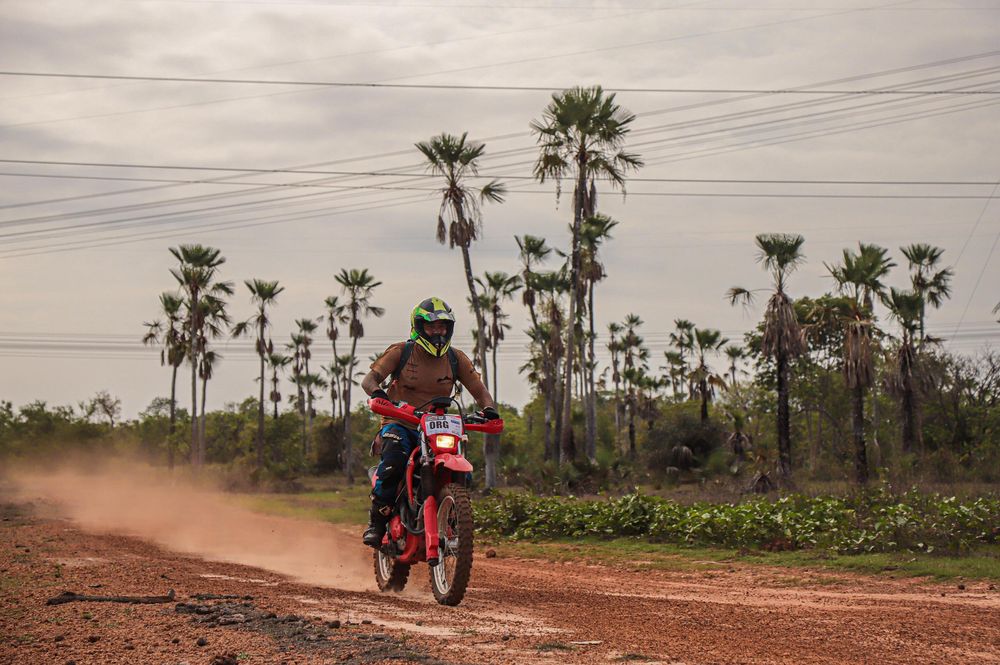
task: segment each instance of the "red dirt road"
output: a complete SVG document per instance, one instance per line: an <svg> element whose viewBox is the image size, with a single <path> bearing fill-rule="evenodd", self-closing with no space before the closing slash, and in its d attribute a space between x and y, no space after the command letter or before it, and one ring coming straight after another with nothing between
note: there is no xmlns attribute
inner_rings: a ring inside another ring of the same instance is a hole
<svg viewBox="0 0 1000 665"><path fill-rule="evenodd" d="M426 584L426 566L416 567L404 594L379 595L368 572L370 557L351 530L301 521L267 518L269 533L255 532L263 550L296 549L300 534L309 533L310 548L326 543L331 572L325 583L322 572L269 555L273 565L244 565L240 554L207 543L201 556L189 538L180 553L108 525L98 530L77 515L72 522L53 514L49 504L7 503L0 524L0 663L369 663L373 662L540 663L657 662L677 663L1000 663L1000 592L985 583L943 584L740 565L703 572L655 572L509 558L476 558L471 589L458 609L437 606ZM84 602L47 606L45 600L65 590L94 595L161 595L175 588L176 603L147 605ZM195 594L252 598L195 600ZM169 546L170 533L154 539Z"/></svg>

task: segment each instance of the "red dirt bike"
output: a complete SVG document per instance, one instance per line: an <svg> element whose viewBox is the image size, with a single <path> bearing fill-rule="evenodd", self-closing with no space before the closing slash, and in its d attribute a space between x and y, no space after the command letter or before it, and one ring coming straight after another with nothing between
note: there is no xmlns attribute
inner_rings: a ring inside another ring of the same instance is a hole
<svg viewBox="0 0 1000 665"><path fill-rule="evenodd" d="M486 420L475 414L450 414L445 411L457 401L450 397L441 397L417 408L403 402L394 402L381 398L370 399L368 405L374 413L419 426L419 445L410 456L382 545L374 554L375 577L380 591L401 591L407 582L411 566L424 560L430 565L430 584L436 600L441 604L455 606L463 599L470 577L473 557L473 515L467 485L468 474L474 467L461 455L468 442L467 431L499 434L503 429L503 420ZM373 486L377 479L377 466L368 470ZM429 405L429 411L419 410Z"/></svg>

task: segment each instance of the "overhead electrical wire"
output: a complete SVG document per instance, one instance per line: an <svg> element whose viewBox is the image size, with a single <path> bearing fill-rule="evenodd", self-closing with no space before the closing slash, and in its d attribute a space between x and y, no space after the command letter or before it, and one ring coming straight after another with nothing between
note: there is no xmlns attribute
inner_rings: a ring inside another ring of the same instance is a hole
<svg viewBox="0 0 1000 665"><path fill-rule="evenodd" d="M884 76L996 56L1000 54L999 50L974 54L903 67L879 71L809 84L815 86L834 84ZM752 95L726 100L716 100L636 114L641 117L675 111L686 110L736 102L756 97ZM758 112L768 113L775 112L779 109L804 104L823 103L827 100L814 100L751 112L740 112L728 114L730 118ZM399 151L375 156L367 156L326 162L321 165L364 160L382 156L409 154L411 151ZM527 133L514 133L498 136L484 137L482 141L494 141L527 136ZM490 153L489 158L493 158L501 154L522 154L535 150L533 147ZM128 190L120 190L94 195L96 196L117 195L146 190L150 188L133 188ZM688 127L706 122L717 122L727 117L724 115L706 119L705 121L687 121ZM638 129L633 135L642 135L650 130ZM36 201L19 205L39 205L46 201ZM174 186L165 184L164 188Z"/></svg>
<svg viewBox="0 0 1000 665"><path fill-rule="evenodd" d="M50 72L0 71L0 76L19 77L87 79L163 82L300 86L335 88L373 88L429 90L514 91L529 91L550 92L573 87L564 85L546 86L533 86L454 84L409 84L366 82L206 78ZM939 96L964 95L998 95L1000 91L975 89L969 90L943 89L934 90L914 89L891 90L869 89L841 90L837 89L827 90L795 88L756 89L744 88L634 88L614 86L606 86L608 92L629 93L707 94L804 95L845 95L860 96L883 95L916 95Z"/></svg>
<svg viewBox="0 0 1000 665"><path fill-rule="evenodd" d="M727 34L760 28L849 14L879 8L910 4L915 0L899 0L868 8L853 8L805 17L792 18L747 26L670 37L559 54L553 54L518 60L495 63L395 77L371 83L384 83L428 76L463 72L514 64L520 64L644 46L720 34ZM272 93L204 101L153 108L114 112L84 116L30 121L0 126L9 128L82 119L94 119L161 110L167 110L232 101L241 101L253 98L295 94L302 91L293 90Z"/></svg>

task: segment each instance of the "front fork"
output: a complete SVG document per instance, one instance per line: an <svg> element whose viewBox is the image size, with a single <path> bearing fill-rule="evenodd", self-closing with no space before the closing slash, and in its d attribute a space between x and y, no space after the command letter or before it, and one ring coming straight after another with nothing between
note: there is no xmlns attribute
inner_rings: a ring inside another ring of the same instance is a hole
<svg viewBox="0 0 1000 665"><path fill-rule="evenodd" d="M423 507L424 523L424 531L427 563L432 567L436 566L439 560L438 507L437 503L433 461L425 438L421 433L421 443L422 461L420 490L424 497Z"/></svg>

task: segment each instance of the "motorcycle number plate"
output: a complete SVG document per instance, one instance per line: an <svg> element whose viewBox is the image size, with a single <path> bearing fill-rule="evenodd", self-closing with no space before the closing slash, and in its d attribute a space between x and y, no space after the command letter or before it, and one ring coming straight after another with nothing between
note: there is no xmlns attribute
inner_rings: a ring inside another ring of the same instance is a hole
<svg viewBox="0 0 1000 665"><path fill-rule="evenodd" d="M424 420L424 430L426 435L430 436L440 434L449 434L461 437L464 431L461 417L457 415L437 415L433 416L426 416Z"/></svg>

